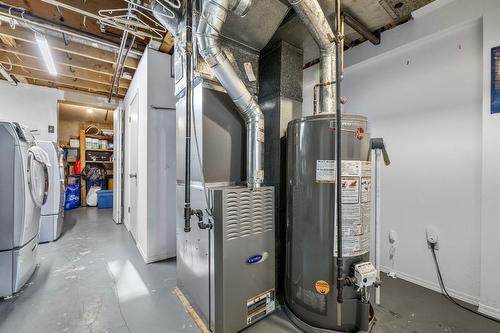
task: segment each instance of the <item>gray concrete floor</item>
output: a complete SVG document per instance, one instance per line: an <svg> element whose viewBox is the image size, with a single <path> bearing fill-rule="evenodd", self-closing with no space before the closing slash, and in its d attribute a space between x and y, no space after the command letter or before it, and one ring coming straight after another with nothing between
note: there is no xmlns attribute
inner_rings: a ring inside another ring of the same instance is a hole
<svg viewBox="0 0 500 333"><path fill-rule="evenodd" d="M111 333L132 332L136 333L177 332L195 333L200 332L182 307L173 291L176 285L176 275L175 260L145 265L131 237L122 225L113 224L111 211L86 208L67 212L63 234L57 242L40 245L40 265L30 282L14 297L0 301L0 333L56 333L74 332ZM439 294L398 279L384 278L383 305L376 308L377 321L372 333L499 333L500 325L469 313L449 303ZM276 333L299 332L280 310L273 315L247 329L245 333Z"/></svg>

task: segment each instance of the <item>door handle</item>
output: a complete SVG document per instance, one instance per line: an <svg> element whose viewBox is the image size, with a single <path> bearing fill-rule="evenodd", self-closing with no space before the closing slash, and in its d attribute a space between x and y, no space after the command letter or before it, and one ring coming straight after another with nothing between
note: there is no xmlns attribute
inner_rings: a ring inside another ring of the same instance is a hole
<svg viewBox="0 0 500 333"><path fill-rule="evenodd" d="M132 178L137 178L137 173L133 173L135 174L129 174L129 177Z"/></svg>

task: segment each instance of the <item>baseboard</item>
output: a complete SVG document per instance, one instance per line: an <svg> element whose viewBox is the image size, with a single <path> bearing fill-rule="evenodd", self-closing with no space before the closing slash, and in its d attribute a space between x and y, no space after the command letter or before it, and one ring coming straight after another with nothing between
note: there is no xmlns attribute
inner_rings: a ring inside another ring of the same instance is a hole
<svg viewBox="0 0 500 333"><path fill-rule="evenodd" d="M143 259L147 264L155 262L169 259L177 257L175 256L177 255L172 255L165 253L166 254L162 254L151 256L144 256L143 254Z"/></svg>
<svg viewBox="0 0 500 333"><path fill-rule="evenodd" d="M145 252L143 250L138 242L135 242L137 249L138 247L139 252L141 255L141 256L146 263L148 263L147 260L147 256Z"/></svg>
<svg viewBox="0 0 500 333"><path fill-rule="evenodd" d="M500 309L489 306L483 304L479 304L479 308L478 311L483 314L493 317L497 319L500 319Z"/></svg>
<svg viewBox="0 0 500 333"><path fill-rule="evenodd" d="M395 271L397 278L400 278L411 283L415 284L434 291L441 293L441 289L439 284L422 279L399 271ZM448 293L453 297L460 300L473 305L478 306L479 304L479 298L459 291L447 288ZM381 272L387 273L393 271L391 268L385 266L381 266ZM381 290L383 291L383 285Z"/></svg>

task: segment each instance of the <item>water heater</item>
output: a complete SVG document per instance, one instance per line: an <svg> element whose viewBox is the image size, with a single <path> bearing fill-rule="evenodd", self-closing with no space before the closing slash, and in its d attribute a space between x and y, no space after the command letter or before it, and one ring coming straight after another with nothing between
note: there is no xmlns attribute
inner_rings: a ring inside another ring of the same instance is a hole
<svg viewBox="0 0 500 333"><path fill-rule="evenodd" d="M287 210L285 296L286 310L293 321L306 332L323 332L327 330L350 332L368 330L373 317L373 311L369 302L369 293L376 280L376 272L369 260L369 238L371 183L371 164L369 160L370 140L368 133L366 117L355 115L343 114L341 136L342 150L342 179L343 267L346 276L341 307L337 304L337 257L335 204L336 200L336 184L335 141L336 121L334 113L325 113L291 121L288 125L287 134Z"/></svg>

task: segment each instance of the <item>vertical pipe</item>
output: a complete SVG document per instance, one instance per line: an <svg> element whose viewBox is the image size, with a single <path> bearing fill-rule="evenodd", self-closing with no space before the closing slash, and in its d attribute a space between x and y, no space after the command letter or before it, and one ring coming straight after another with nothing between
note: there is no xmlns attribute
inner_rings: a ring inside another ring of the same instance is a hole
<svg viewBox="0 0 500 333"><path fill-rule="evenodd" d="M341 25L340 0L335 1L336 18L335 22L336 26L337 41L335 45L337 54L335 63L336 65L336 121L336 176L336 193L337 237L337 319L337 323L341 326L341 305L343 302L343 291L344 281L343 260L342 225L342 173L342 162L341 137L342 127L341 104L340 98L342 93L341 86L341 38Z"/></svg>
<svg viewBox="0 0 500 333"><path fill-rule="evenodd" d="M375 152L375 262L377 273L377 277L380 282L380 231L381 233L380 226L380 161L381 149L376 149ZM377 305L380 305L380 285L376 290L375 300Z"/></svg>
<svg viewBox="0 0 500 333"><path fill-rule="evenodd" d="M114 90L116 80L118 73L119 75L121 61L123 53L124 50L126 46L126 42L128 38L128 31L124 31L123 34L115 66L111 82L111 85L112 83L108 97L108 102L111 102L112 97Z"/></svg>
<svg viewBox="0 0 500 333"><path fill-rule="evenodd" d="M186 82L185 89L185 116L186 120L185 129L185 185L184 222L184 232L191 232L191 227L190 222L192 214L190 185L191 181L191 132L192 96L192 4L191 0L187 0L186 3L186 22L185 33L186 37L185 58L185 62L186 66L185 71L185 78Z"/></svg>

